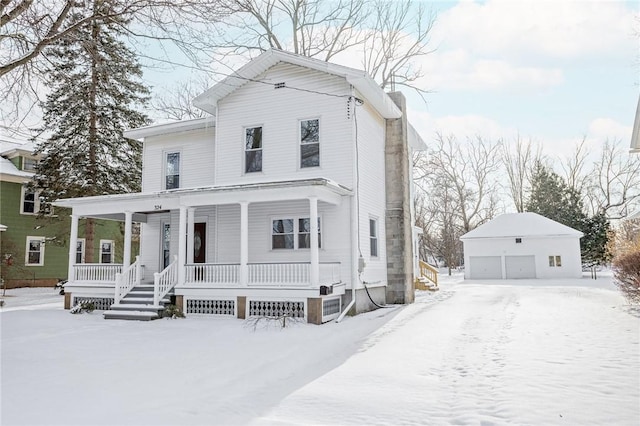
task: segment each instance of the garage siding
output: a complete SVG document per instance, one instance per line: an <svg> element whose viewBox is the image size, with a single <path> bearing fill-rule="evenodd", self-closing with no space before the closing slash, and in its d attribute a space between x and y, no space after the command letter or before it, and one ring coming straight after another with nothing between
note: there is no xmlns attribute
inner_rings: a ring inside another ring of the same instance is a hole
<svg viewBox="0 0 640 426"><path fill-rule="evenodd" d="M506 256L505 259L506 279L529 279L536 278L536 273L535 256Z"/></svg>
<svg viewBox="0 0 640 426"><path fill-rule="evenodd" d="M500 256L471 256L469 259L470 274L469 278L474 279L502 279L502 264Z"/></svg>

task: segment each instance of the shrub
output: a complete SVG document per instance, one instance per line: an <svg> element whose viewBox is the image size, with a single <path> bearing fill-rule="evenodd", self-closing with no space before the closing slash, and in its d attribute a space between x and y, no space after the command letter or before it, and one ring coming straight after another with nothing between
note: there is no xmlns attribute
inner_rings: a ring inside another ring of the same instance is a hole
<svg viewBox="0 0 640 426"><path fill-rule="evenodd" d="M162 317L166 317L175 319L178 318L185 318L185 314L182 311L177 305L172 304L166 306L162 313Z"/></svg>
<svg viewBox="0 0 640 426"><path fill-rule="evenodd" d="M613 266L615 283L618 288L623 294L630 304L640 304L640 250L636 250L630 252L624 253L616 257L613 262Z"/></svg>
<svg viewBox="0 0 640 426"><path fill-rule="evenodd" d="M70 313L75 314L86 312L91 312L95 310L95 306L93 302L87 300L83 300L72 308L71 307Z"/></svg>

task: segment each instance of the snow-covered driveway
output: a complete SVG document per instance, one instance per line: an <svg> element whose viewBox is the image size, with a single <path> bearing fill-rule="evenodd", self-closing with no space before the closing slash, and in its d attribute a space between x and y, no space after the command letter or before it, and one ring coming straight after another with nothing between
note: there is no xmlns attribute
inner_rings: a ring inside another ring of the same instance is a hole
<svg viewBox="0 0 640 426"><path fill-rule="evenodd" d="M403 424L584 424L640 425L640 377L639 320L622 307L620 296L611 290L576 287L542 287L462 284L447 292L453 297L433 306L423 305L428 299L421 299L372 336L361 350L340 367L291 395L255 424L341 424L348 423L374 425Z"/></svg>
<svg viewBox="0 0 640 426"><path fill-rule="evenodd" d="M103 320L96 314L76 316L44 305L29 311L7 307L0 316L2 336L2 389L1 424L129 425L336 424L388 425L411 424L593 424L640 425L640 313L628 307L615 290L594 287L590 279L571 282L534 282L466 284L445 281L439 293L419 293L416 303L400 309L381 310L321 326L295 324L283 330L274 327L253 329L241 321L197 318L139 323Z"/></svg>

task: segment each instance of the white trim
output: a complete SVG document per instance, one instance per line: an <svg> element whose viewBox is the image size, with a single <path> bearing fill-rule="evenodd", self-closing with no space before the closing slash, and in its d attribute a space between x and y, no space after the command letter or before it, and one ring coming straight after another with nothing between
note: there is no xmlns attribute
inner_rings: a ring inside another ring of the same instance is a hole
<svg viewBox="0 0 640 426"><path fill-rule="evenodd" d="M27 186L23 184L21 189L20 212L21 215L36 215L39 213L40 205L39 195L37 191L33 191L34 197L34 212L25 212L24 210L25 196L27 192L32 192L27 190Z"/></svg>
<svg viewBox="0 0 640 426"><path fill-rule="evenodd" d="M99 258L100 262L98 263L107 263L111 264L115 263L115 244L114 240L106 239L102 239L100 240L99 253ZM110 262L104 262L102 261L103 251L102 249L103 243L110 243L111 245L111 254L110 252L111 257Z"/></svg>
<svg viewBox="0 0 640 426"><path fill-rule="evenodd" d="M25 263L24 261L25 266L44 266L45 246L45 237L37 236L26 236L25 257ZM39 254L40 252L39 263L29 263L30 241L40 241Z"/></svg>

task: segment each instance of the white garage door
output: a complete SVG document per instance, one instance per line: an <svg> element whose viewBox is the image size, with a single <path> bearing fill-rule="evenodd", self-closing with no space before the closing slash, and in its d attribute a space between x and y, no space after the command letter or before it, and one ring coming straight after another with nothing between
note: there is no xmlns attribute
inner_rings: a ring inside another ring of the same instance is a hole
<svg viewBox="0 0 640 426"><path fill-rule="evenodd" d="M507 279L519 279L536 278L535 257L533 256L505 256L506 276Z"/></svg>
<svg viewBox="0 0 640 426"><path fill-rule="evenodd" d="M501 279L502 275L501 256L470 256L469 261L470 274L469 279Z"/></svg>

